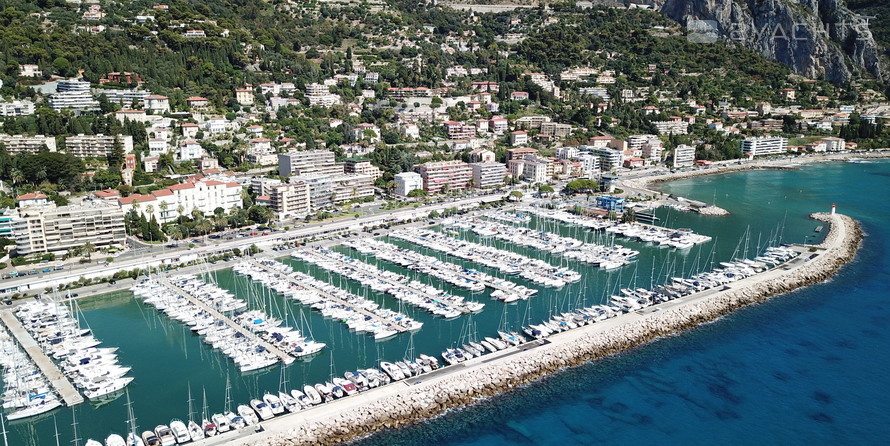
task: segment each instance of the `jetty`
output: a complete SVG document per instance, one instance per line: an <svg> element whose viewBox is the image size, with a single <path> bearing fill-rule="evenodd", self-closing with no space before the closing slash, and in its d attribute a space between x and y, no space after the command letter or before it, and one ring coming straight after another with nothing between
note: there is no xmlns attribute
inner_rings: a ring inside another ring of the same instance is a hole
<svg viewBox="0 0 890 446"><path fill-rule="evenodd" d="M83 403L84 399L74 386L62 373L58 367L45 353L12 312L8 310L2 310L0 313L0 319L19 343L23 349L25 351L62 398L65 404L70 407Z"/></svg>
<svg viewBox="0 0 890 446"><path fill-rule="evenodd" d="M354 311L382 325L401 333L408 331L408 328L384 318L364 308L359 307L328 292L321 288L312 285L295 277L291 274L287 274L288 280L298 286L315 293L329 301L345 307L349 307ZM261 262L251 259L248 263L269 273L274 275L283 274L282 272L269 267Z"/></svg>
<svg viewBox="0 0 890 446"><path fill-rule="evenodd" d="M462 296L452 295L430 286L416 281L412 281L407 277L394 272L381 270L374 266L364 262L324 248L317 247L313 249L298 250L292 253L293 257L316 265L331 272L335 272L372 288L380 292L384 292L411 305L424 309L431 313L448 318L455 317L468 313L481 311L484 304L464 301Z"/></svg>
<svg viewBox="0 0 890 446"><path fill-rule="evenodd" d="M229 318L184 290L171 283L167 278L160 279L160 283L172 291L180 295L194 305L211 315L218 320L223 321L226 325L264 348L279 358L283 363L288 364L293 362L295 358L277 347L259 337L257 334L236 323Z"/></svg>

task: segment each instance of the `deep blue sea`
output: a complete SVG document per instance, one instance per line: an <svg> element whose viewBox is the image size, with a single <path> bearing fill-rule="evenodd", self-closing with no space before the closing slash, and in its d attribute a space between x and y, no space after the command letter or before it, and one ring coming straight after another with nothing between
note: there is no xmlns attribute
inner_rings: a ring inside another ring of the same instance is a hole
<svg viewBox="0 0 890 446"><path fill-rule="evenodd" d="M733 212L726 220L685 214L661 214L707 234L708 218L714 227L764 224L767 229L777 221L784 222L785 241L798 242L820 238L814 231L816 223L805 219L808 212L827 211L831 203L861 222L867 235L857 258L830 281L778 297L680 335L669 337L614 357L570 369L523 388L409 427L383 433L362 441L360 445L584 445L601 444L889 444L890 435L890 253L890 161L803 166L800 171L756 171L678 181L663 186L662 191L712 202Z"/></svg>

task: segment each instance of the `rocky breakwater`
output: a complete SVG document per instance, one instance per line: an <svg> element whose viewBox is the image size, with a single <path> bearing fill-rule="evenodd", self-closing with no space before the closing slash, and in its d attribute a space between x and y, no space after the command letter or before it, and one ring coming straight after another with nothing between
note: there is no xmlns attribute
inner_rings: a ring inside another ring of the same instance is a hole
<svg viewBox="0 0 890 446"><path fill-rule="evenodd" d="M704 207L696 209L699 214L711 216L725 216L730 215L730 212L722 208L713 205L709 205Z"/></svg>
<svg viewBox="0 0 890 446"><path fill-rule="evenodd" d="M266 433L260 438L243 439L240 444L263 445L299 445L340 443L437 415L448 409L465 406L485 397L506 391L563 368L631 349L660 337L692 328L725 315L745 306L764 301L776 295L827 279L845 264L853 259L862 239L862 232L856 220L839 214L818 213L810 216L831 226L824 241L805 250L804 254L784 266L735 282L730 290L692 295L660 305L662 311L627 314L578 329L554 335L536 347L480 362L451 366L450 373L422 378L422 382L411 384L397 383L323 406L307 412L266 422Z"/></svg>

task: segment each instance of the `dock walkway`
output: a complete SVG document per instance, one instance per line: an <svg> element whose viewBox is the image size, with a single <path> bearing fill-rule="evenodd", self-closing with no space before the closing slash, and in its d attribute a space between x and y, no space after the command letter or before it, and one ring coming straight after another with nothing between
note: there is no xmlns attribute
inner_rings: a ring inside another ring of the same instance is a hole
<svg viewBox="0 0 890 446"><path fill-rule="evenodd" d="M64 376L56 364L50 359L24 327L15 315L10 310L2 310L0 313L0 318L25 351L47 379L60 395L65 404L70 407L83 403L85 398L78 392L73 384Z"/></svg>
<svg viewBox="0 0 890 446"><path fill-rule="evenodd" d="M347 307L351 308L364 316L369 317L373 320L400 333L408 332L408 329L398 324L393 323L393 321L387 320L363 308L356 307L351 303L341 299L319 288L309 285L302 281L294 277L271 268L255 260L252 259L248 261L255 266L259 267L268 272L274 274L283 274L287 276L290 281L306 289L318 294L326 299Z"/></svg>
<svg viewBox="0 0 890 446"><path fill-rule="evenodd" d="M218 311L193 296L184 290L170 283L168 279L161 279L160 283L187 299L190 302L210 314L215 318L222 321L227 325L247 338L256 342L281 359L285 364L289 364L296 360L295 358L256 335L257 334L236 323Z"/></svg>

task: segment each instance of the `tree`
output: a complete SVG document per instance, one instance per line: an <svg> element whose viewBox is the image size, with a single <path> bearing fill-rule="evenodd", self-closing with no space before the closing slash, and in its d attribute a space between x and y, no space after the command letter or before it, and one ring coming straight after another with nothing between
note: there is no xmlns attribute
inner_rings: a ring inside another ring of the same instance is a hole
<svg viewBox="0 0 890 446"><path fill-rule="evenodd" d="M508 196L509 201L521 201L523 197L523 196L522 192L518 191L511 191Z"/></svg>
<svg viewBox="0 0 890 446"><path fill-rule="evenodd" d="M428 196L427 192L421 189L415 189L411 191L410 191L407 196L411 198L420 198Z"/></svg>
<svg viewBox="0 0 890 446"><path fill-rule="evenodd" d="M90 260L91 260L91 255L95 250L95 246L92 242L88 242L83 245L83 252L85 252Z"/></svg>
<svg viewBox="0 0 890 446"><path fill-rule="evenodd" d="M119 137L120 136L116 136L110 153L107 155L108 167L110 171L116 172L120 170L124 162L124 154L125 156L123 145Z"/></svg>

